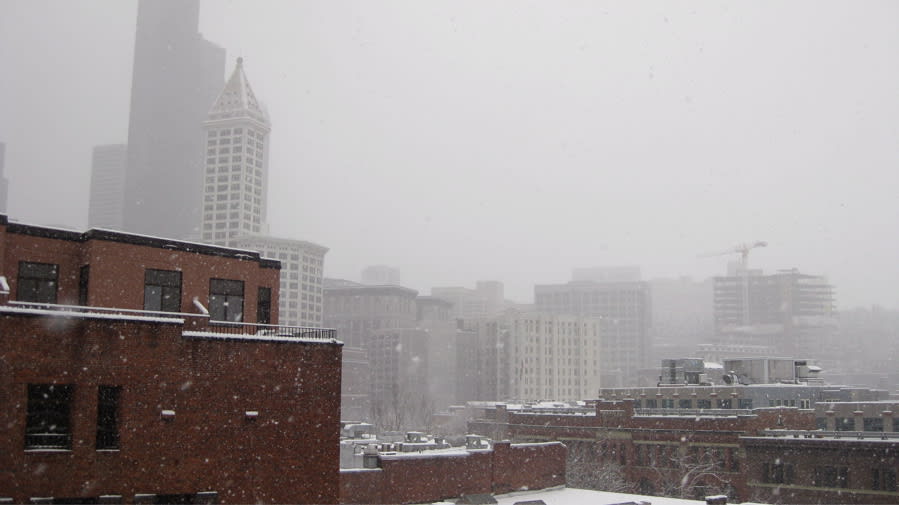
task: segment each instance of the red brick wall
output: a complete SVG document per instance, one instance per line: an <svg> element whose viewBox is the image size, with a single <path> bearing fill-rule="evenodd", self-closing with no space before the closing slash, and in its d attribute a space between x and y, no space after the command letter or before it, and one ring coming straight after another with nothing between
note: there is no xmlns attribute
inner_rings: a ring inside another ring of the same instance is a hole
<svg viewBox="0 0 899 505"><path fill-rule="evenodd" d="M507 442L497 442L492 450L482 450L470 451L465 454L423 454L384 456L379 458L381 468L377 470L361 471L353 470L340 472L340 501L347 504L368 503L423 503L458 497L463 494L504 493L521 489L539 489L565 484L566 447L561 443L511 445Z"/></svg>
<svg viewBox="0 0 899 505"><path fill-rule="evenodd" d="M340 365L341 351L339 344L209 340L182 337L182 325L19 315L0 314L3 349L0 356L0 422L6 436L0 437L0 496L10 497L17 503L27 503L33 496L82 497L118 494L128 503L136 493L178 494L217 490L222 503L337 503L338 497ZM31 383L75 384L72 420L73 450L51 453L24 450L27 403L27 385ZM121 385L120 451L107 452L95 450L97 385ZM161 420L162 409L175 410L174 420ZM260 411L255 422L244 419L247 410Z"/></svg>
<svg viewBox="0 0 899 505"><path fill-rule="evenodd" d="M0 242L4 242L4 248L0 250L0 275L6 275L10 285L10 300L15 300L19 261L26 261L59 264L58 304L78 304L80 266L90 265L88 293L88 305L141 310L144 305L144 275L146 269L178 270L182 272L181 312L198 313L192 301L195 296L207 307L209 306L209 279L214 278L244 280L244 322L256 322L258 287L272 287L272 321L277 321L278 311L280 269L261 266L259 260L237 257L236 252L216 255L199 252L203 247L215 249L211 246L198 246L172 241L172 248L161 247L167 242L163 239L156 239L159 246L139 245L113 240L87 239L75 232L57 232L58 235L72 236L71 240L44 237L26 233L9 233L0 228ZM131 237L124 234L116 234L121 238Z"/></svg>

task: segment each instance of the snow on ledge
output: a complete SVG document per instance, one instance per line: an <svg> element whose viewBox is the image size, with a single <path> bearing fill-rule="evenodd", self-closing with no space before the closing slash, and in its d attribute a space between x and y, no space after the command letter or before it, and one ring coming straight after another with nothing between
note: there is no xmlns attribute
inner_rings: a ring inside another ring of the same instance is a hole
<svg viewBox="0 0 899 505"><path fill-rule="evenodd" d="M40 315L59 317L91 319L150 322L172 324L184 324L185 320L182 318L123 314L92 312L87 311L83 312L77 311L28 308L22 307L0 306L0 314L5 313L17 314Z"/></svg>
<svg viewBox="0 0 899 505"><path fill-rule="evenodd" d="M185 338L214 339L221 340L232 340L251 341L274 342L305 343L332 344L342 344L342 342L333 338L315 338L293 337L282 337L267 335L255 335L214 332L196 331L184 331L181 335Z"/></svg>

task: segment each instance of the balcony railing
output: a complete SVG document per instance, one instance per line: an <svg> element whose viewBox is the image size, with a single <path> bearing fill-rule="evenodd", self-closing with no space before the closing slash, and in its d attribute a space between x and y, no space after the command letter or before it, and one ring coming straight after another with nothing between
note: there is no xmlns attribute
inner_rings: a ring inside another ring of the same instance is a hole
<svg viewBox="0 0 899 505"><path fill-rule="evenodd" d="M306 339L326 341L336 340L336 329L283 325L277 325L239 322L217 321L210 320L205 330L211 333L241 336L254 336L275 339L281 338L288 339Z"/></svg>
<svg viewBox="0 0 899 505"><path fill-rule="evenodd" d="M867 431L834 431L812 430L764 430L759 433L764 437L780 438L778 437L786 438L845 439L849 440L854 439L873 439L888 440L899 439L899 432Z"/></svg>

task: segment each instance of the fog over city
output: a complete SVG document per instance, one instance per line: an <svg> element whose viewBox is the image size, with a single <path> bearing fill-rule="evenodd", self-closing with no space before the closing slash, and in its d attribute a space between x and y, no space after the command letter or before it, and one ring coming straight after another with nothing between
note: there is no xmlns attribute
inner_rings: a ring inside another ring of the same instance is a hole
<svg viewBox="0 0 899 505"><path fill-rule="evenodd" d="M701 257L748 241L767 240L768 247L753 252L749 265L769 271L791 268L830 278L839 308L876 304L899 309L899 197L899 29L899 3L814 1L785 3L433 1L425 2L204 1L199 26L204 37L227 50L227 76L240 56L253 87L271 117L268 220L272 234L311 241L329 247L324 275L356 280L365 265L388 264L402 269L403 284L426 293L431 286L472 285L480 278L504 281L507 297L524 303L533 299L533 284L568 282L573 267L640 265L644 278L690 275L697 280L724 272L729 256ZM86 228L92 146L127 141L137 2L3 0L0 4L0 142L5 142L10 220Z"/></svg>

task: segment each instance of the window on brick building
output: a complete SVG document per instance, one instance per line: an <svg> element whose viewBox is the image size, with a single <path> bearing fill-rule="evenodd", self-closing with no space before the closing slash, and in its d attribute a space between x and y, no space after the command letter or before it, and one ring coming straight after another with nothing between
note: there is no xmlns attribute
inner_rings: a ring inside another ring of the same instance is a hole
<svg viewBox="0 0 899 505"><path fill-rule="evenodd" d="M26 302L49 303L57 303L58 265L54 264L27 262L19 262L19 268L17 282L17 300Z"/></svg>
<svg viewBox="0 0 899 505"><path fill-rule="evenodd" d="M848 488L848 467L824 466L817 466L814 472L814 480L813 484L817 487L844 488Z"/></svg>
<svg viewBox="0 0 899 505"><path fill-rule="evenodd" d="M270 287L259 287L258 291L257 306L257 323L264 324L271 324L272 293Z"/></svg>
<svg viewBox="0 0 899 505"><path fill-rule="evenodd" d="M101 450L119 449L119 431L118 427L119 411L119 403L121 388L116 386L106 386L100 385L98 391L96 449Z"/></svg>
<svg viewBox="0 0 899 505"><path fill-rule="evenodd" d="M872 470L872 485L871 489L885 491L897 491L897 474L895 468L876 468Z"/></svg>
<svg viewBox="0 0 899 505"><path fill-rule="evenodd" d="M144 298L144 310L171 312L180 312L181 308L181 292L182 276L181 272L165 270L147 269L145 273Z"/></svg>
<svg viewBox="0 0 899 505"><path fill-rule="evenodd" d="M244 284L243 281L222 279L210 279L210 297L209 306L211 320L239 322L243 321Z"/></svg>
<svg viewBox="0 0 899 505"><path fill-rule="evenodd" d="M78 304L82 306L86 306L88 302L89 273L90 269L89 265L84 265L80 268L79 275L79 295Z"/></svg>
<svg viewBox="0 0 899 505"><path fill-rule="evenodd" d="M46 384L29 384L28 389L25 446L26 449L71 449L71 407L74 389L74 385Z"/></svg>
<svg viewBox="0 0 899 505"><path fill-rule="evenodd" d="M707 399L697 399L696 404L698 409L711 409L712 405L711 400Z"/></svg>
<svg viewBox="0 0 899 505"><path fill-rule="evenodd" d="M782 463L765 463L763 466L763 483L786 484L792 484L794 470L792 464Z"/></svg>

